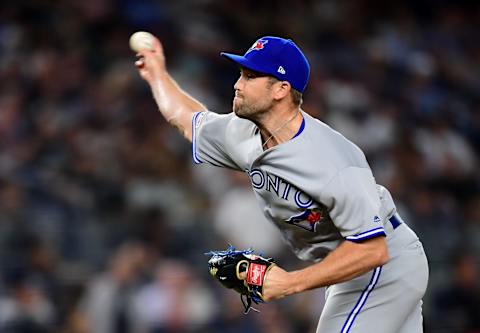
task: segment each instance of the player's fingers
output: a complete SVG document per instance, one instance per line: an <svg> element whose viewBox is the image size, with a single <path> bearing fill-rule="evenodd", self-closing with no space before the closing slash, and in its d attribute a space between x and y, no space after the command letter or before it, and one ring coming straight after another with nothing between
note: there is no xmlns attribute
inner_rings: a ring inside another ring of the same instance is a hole
<svg viewBox="0 0 480 333"><path fill-rule="evenodd" d="M245 280L247 277L247 273L245 270L244 272L241 272L239 273L239 277L241 280Z"/></svg>
<svg viewBox="0 0 480 333"><path fill-rule="evenodd" d="M157 38L155 38L152 43L152 47L150 48L143 48L139 50L136 54L137 57L147 57L154 56L157 54L161 54L163 53L163 49L160 42Z"/></svg>
<svg viewBox="0 0 480 333"><path fill-rule="evenodd" d="M155 37L152 44L153 48L153 51L159 53L163 53L163 47L159 39Z"/></svg>
<svg viewBox="0 0 480 333"><path fill-rule="evenodd" d="M165 61L159 41L156 38L153 43L153 50L149 49L142 49L138 51L136 55L138 58L135 64L138 69L148 70L148 72L154 76L158 75L159 71L161 71L165 66Z"/></svg>
<svg viewBox="0 0 480 333"><path fill-rule="evenodd" d="M144 51L144 55L150 59L155 59L156 65L160 65L158 66L163 67L165 66L165 58L162 45L159 39L155 37L155 38L152 42L152 49L146 50Z"/></svg>
<svg viewBox="0 0 480 333"><path fill-rule="evenodd" d="M138 51L137 49L136 56L137 57L143 57L144 55L144 53L145 49L139 49Z"/></svg>
<svg viewBox="0 0 480 333"><path fill-rule="evenodd" d="M141 49L136 53L136 57L138 58L142 58L144 59L152 57L155 55L155 51L153 50L145 49Z"/></svg>
<svg viewBox="0 0 480 333"><path fill-rule="evenodd" d="M155 51L150 50L146 49L141 49L136 55L139 60L143 61L143 65L149 67L153 65L157 60L154 59L156 59L156 55Z"/></svg>

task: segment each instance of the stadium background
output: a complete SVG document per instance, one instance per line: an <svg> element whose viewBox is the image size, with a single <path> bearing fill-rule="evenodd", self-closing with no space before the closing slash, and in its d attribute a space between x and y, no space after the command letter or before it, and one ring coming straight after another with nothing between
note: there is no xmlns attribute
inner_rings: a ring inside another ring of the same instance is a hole
<svg viewBox="0 0 480 333"><path fill-rule="evenodd" d="M238 247L252 246L275 258L290 270L303 266L288 251L261 216L243 175L206 167L192 167L190 147L158 114L148 88L135 71L133 54L128 48L128 37L136 30L149 30L160 37L164 45L169 70L181 85L215 112L229 112L237 70L218 55L220 51L242 52L259 36L269 34L291 37L306 51L312 66L311 80L304 99L304 109L336 128L365 150L378 182L390 188L402 216L420 234L430 259L431 279L425 302L426 332L465 333L480 332L480 298L477 268L480 251L480 205L478 161L480 146L480 9L479 1L219 1L88 0L76 1L32 0L1 0L0 11L0 332L33 332L104 333L129 332L277 332L282 333L313 332L323 304L321 289L261 306L262 314L243 315L238 297L209 278L203 253L210 249L224 248L229 241Z"/></svg>

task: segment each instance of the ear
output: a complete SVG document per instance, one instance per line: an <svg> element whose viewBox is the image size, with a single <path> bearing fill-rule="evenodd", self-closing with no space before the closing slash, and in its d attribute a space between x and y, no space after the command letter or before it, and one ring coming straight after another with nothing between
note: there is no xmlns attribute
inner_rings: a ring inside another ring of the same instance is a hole
<svg viewBox="0 0 480 333"><path fill-rule="evenodd" d="M273 89L273 97L275 100L279 100L283 99L289 95L292 88L291 87L290 83L286 81L279 81L274 84Z"/></svg>

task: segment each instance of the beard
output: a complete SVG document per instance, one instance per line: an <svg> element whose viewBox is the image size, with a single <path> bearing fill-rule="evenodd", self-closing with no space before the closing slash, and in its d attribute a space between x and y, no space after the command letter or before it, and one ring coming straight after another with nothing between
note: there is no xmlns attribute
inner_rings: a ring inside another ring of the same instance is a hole
<svg viewBox="0 0 480 333"><path fill-rule="evenodd" d="M233 111L238 117L255 121L261 118L264 113L271 109L273 103L270 101L262 100L264 101L258 100L254 102L255 103L250 102L243 97L235 97L233 101Z"/></svg>

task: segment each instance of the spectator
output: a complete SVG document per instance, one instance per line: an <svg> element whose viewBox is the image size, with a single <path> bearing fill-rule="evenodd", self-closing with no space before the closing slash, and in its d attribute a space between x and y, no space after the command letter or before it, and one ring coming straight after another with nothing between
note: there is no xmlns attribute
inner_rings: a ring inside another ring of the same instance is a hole
<svg viewBox="0 0 480 333"><path fill-rule="evenodd" d="M138 244L128 243L122 245L111 259L108 270L98 275L91 280L86 289L85 296L81 302L80 307L80 313L84 316L87 328L91 332L114 332L118 333L125 332L132 332L134 325L133 305L132 301L144 257L144 248Z"/></svg>
<svg viewBox="0 0 480 333"><path fill-rule="evenodd" d="M464 251L460 250L453 261L453 280L450 285L446 286L443 290L439 290L435 297L435 306L437 310L435 320L431 323L435 328L435 332L464 333L474 333L480 331L480 309L478 305L480 301L480 291L478 282L477 263L474 257Z"/></svg>
<svg viewBox="0 0 480 333"><path fill-rule="evenodd" d="M53 305L48 299L42 289L36 286L29 278L26 272L17 271L12 273L10 277L12 279L8 284L8 293L0 298L0 331L5 333L30 332L46 333L51 331L55 326L57 318L56 310Z"/></svg>
<svg viewBox="0 0 480 333"><path fill-rule="evenodd" d="M133 303L135 310L135 318L137 325L135 332L155 333L197 332L212 320L213 316L217 310L216 303L210 291L203 284L196 273L184 262L172 259L160 260L156 273L154 281L140 289L136 295Z"/></svg>

